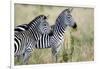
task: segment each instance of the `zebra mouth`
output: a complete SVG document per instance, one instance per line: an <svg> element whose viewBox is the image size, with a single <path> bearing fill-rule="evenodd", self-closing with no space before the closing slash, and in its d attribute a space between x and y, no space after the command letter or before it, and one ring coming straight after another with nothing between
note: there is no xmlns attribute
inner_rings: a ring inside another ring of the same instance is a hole
<svg viewBox="0 0 100 69"><path fill-rule="evenodd" d="M77 27L77 24L76 23L71 27L74 29L78 28Z"/></svg>

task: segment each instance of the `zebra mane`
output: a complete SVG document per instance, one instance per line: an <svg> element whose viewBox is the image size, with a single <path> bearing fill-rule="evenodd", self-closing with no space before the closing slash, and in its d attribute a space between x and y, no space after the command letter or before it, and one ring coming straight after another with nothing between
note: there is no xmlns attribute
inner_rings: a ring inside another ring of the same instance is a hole
<svg viewBox="0 0 100 69"><path fill-rule="evenodd" d="M55 25L51 25L51 33L50 31L49 36L52 36L53 34L53 30L54 32Z"/></svg>
<svg viewBox="0 0 100 69"><path fill-rule="evenodd" d="M67 13L71 13L73 9L74 8L68 8L64 10L63 9L62 13L67 12Z"/></svg>
<svg viewBox="0 0 100 69"><path fill-rule="evenodd" d="M48 18L44 15L40 15L36 17L28 24L28 28L29 27L36 24L37 23L38 24L36 21L42 18L45 19L46 19Z"/></svg>

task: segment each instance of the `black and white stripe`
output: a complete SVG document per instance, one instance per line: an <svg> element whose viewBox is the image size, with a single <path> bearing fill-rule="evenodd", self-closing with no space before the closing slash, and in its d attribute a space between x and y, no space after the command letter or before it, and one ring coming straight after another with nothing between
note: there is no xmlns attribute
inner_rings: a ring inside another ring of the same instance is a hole
<svg viewBox="0 0 100 69"><path fill-rule="evenodd" d="M35 48L40 49L46 48L50 48L50 43L49 45L50 41L49 43L49 38L48 34L42 34L39 40L38 40L36 45Z"/></svg>
<svg viewBox="0 0 100 69"><path fill-rule="evenodd" d="M23 25L19 25L14 28L14 32L19 32L27 30L28 28L27 24L21 24Z"/></svg>

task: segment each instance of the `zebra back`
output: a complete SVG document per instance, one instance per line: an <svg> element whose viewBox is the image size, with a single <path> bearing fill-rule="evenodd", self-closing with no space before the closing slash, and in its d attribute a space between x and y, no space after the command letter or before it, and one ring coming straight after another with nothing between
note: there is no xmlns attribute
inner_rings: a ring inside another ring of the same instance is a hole
<svg viewBox="0 0 100 69"><path fill-rule="evenodd" d="M23 25L19 25L14 28L14 32L17 32L26 31L28 28L27 24L21 24Z"/></svg>

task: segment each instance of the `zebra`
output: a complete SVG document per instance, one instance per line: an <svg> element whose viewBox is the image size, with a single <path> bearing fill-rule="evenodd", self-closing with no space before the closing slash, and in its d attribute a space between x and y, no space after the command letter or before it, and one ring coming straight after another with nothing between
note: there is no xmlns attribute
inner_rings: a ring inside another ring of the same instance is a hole
<svg viewBox="0 0 100 69"><path fill-rule="evenodd" d="M42 36L42 34L44 38L45 35L43 34L48 34L49 33L51 28L46 20L47 18L47 17L43 15L39 15L41 16L38 16L28 24L27 25L27 29L23 28L26 30L23 30L15 32L14 37L14 47L15 51L14 49L14 54L15 58L17 55L18 57L21 56L23 57L23 64L27 64L28 62L29 57L31 56L31 52L34 50L32 49L37 47L35 47L37 43L37 42ZM42 43L41 45L43 45Z"/></svg>
<svg viewBox="0 0 100 69"><path fill-rule="evenodd" d="M53 25L52 35L50 35L50 41L49 39L50 43L49 42L52 52L53 57L52 55L53 58L53 61L56 62L57 62L57 56L59 51L61 47L62 46L60 46L64 39L63 39L65 31L67 27L68 26L74 28L74 29L77 28L77 25L73 18L71 14L72 10L71 8L66 8L68 9L63 10L59 15L56 20L55 25Z"/></svg>

